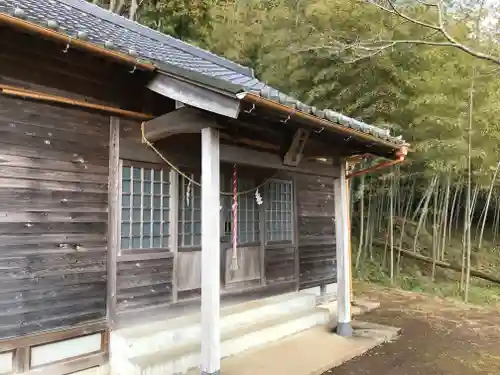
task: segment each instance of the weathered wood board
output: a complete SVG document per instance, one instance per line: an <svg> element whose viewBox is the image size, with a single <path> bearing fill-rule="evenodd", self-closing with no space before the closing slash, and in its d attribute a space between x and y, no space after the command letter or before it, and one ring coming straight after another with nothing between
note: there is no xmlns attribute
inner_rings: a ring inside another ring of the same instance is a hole
<svg viewBox="0 0 500 375"><path fill-rule="evenodd" d="M107 206L109 117L98 114L92 114L73 108L62 108L45 104L0 96L0 339L65 327L106 318Z"/></svg>
<svg viewBox="0 0 500 375"><path fill-rule="evenodd" d="M303 289L320 285L336 282L335 229L333 179L314 176L301 175L297 174L296 178L297 210L297 225L299 249L299 260L300 288Z"/></svg>

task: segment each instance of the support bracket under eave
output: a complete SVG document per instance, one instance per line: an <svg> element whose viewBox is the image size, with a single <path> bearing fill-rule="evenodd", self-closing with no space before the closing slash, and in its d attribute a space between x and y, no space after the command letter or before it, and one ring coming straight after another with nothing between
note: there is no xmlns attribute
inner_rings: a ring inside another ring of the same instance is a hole
<svg viewBox="0 0 500 375"><path fill-rule="evenodd" d="M178 134L184 134L201 133L202 129L207 127L220 128L212 114L203 111L196 108L188 107L182 107L171 112L162 115L144 123L144 135L148 141L152 142Z"/></svg>
<svg viewBox="0 0 500 375"><path fill-rule="evenodd" d="M303 156L303 151L310 134L310 131L302 128L296 130L290 146L284 157L283 164L290 166L298 166L302 160Z"/></svg>
<svg viewBox="0 0 500 375"><path fill-rule="evenodd" d="M190 106L197 108L213 113L232 118L237 118L240 111L240 102L236 97L232 97L196 84L164 74L158 74L148 85L149 89L157 93Z"/></svg>

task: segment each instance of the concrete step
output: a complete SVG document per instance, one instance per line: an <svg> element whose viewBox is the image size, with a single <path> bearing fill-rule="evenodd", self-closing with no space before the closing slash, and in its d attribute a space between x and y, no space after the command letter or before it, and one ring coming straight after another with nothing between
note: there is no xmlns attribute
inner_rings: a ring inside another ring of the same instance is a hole
<svg viewBox="0 0 500 375"><path fill-rule="evenodd" d="M201 340L200 314L196 313L172 319L120 330L111 333L110 350L112 356L116 354L122 358L130 358L167 349L171 349L186 342L195 342ZM305 293L290 293L271 297L223 308L220 313L221 335L259 321L264 317L271 319L288 314L311 310L315 305L315 296Z"/></svg>
<svg viewBox="0 0 500 375"><path fill-rule="evenodd" d="M328 312L323 309L312 308L312 309L262 318L255 322L228 330L221 335L221 354L222 358L234 355L243 351L276 341L293 334L303 331L319 324L327 324L329 317ZM130 358L126 363L122 363L119 375L169 375L182 374L193 368L198 367L200 363L200 341L195 341L179 345L171 349L163 349L150 354L141 355Z"/></svg>

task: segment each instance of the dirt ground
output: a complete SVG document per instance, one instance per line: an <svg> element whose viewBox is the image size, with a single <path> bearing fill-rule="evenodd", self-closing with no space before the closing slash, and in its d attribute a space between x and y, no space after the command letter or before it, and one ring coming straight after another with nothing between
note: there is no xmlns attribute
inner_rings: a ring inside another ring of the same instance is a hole
<svg viewBox="0 0 500 375"><path fill-rule="evenodd" d="M381 307L371 313L361 316L360 320L368 321L395 326L402 328L401 337L393 342L385 344L367 353L325 373L323 375L476 375L500 375L500 308L471 306L430 296L392 289L379 288L375 286L362 285L356 288L357 295L381 302Z"/></svg>

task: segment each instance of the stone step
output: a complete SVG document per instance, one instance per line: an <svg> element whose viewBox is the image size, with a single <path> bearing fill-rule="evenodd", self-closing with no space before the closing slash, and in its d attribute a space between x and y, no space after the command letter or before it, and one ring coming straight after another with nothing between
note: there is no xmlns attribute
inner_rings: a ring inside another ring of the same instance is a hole
<svg viewBox="0 0 500 375"><path fill-rule="evenodd" d="M329 319L329 313L324 309L312 308L312 309L297 311L286 314L267 316L261 316L260 319L251 324L247 324L236 327L221 334L221 354L222 358L234 355L243 351L276 341L288 336L310 328L319 324L326 324ZM193 368L198 367L200 363L201 348L200 340L176 346L172 349L162 349L150 354L139 355L122 362L115 367L117 375L169 375L182 374Z"/></svg>
<svg viewBox="0 0 500 375"><path fill-rule="evenodd" d="M171 350L187 342L199 342L201 338L200 312L168 320L115 331L111 333L110 348L111 355L121 359L135 357L164 350ZM298 313L311 310L315 307L315 296L301 292L286 294L235 305L221 309L220 317L221 333L223 335L262 320L265 316L267 320L294 313Z"/></svg>

